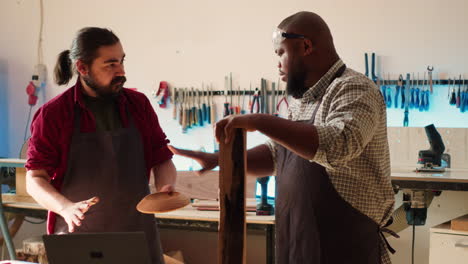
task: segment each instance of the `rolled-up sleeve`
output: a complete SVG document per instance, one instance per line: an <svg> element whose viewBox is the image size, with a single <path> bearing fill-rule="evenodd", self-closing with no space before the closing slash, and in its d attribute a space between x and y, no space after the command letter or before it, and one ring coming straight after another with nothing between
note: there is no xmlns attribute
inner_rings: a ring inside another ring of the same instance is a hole
<svg viewBox="0 0 468 264"><path fill-rule="evenodd" d="M382 98L378 90L365 84L359 83L348 83L341 88L334 97L328 114L325 123L320 125L316 125L319 141L319 146L313 161L318 163L327 168L332 170L336 167L343 165L360 155L375 134L376 123L379 118L379 109Z"/></svg>
<svg viewBox="0 0 468 264"><path fill-rule="evenodd" d="M53 124L54 120L52 116L48 116L46 111L41 108L36 113L31 124L31 136L28 143L27 161L25 166L27 170L37 170L42 169L46 170L50 177L53 177L55 170L59 167L60 159L60 148L58 143L60 136L57 124Z"/></svg>
<svg viewBox="0 0 468 264"><path fill-rule="evenodd" d="M152 149L152 153L150 163L150 168L172 158L173 154L167 146L170 141L168 140L166 135L163 131L161 127L157 116L152 106L146 97L145 102L146 113L147 113L151 131L150 144Z"/></svg>

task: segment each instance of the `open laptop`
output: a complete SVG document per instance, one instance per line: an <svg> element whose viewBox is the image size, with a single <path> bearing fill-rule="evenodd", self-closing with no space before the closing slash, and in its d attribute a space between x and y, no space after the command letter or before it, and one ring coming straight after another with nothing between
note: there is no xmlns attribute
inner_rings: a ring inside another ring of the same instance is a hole
<svg viewBox="0 0 468 264"><path fill-rule="evenodd" d="M150 258L144 232L116 232L114 233L87 233L75 234L53 235L44 235L43 239L49 264L127 264L131 263L146 264L150 264Z"/></svg>

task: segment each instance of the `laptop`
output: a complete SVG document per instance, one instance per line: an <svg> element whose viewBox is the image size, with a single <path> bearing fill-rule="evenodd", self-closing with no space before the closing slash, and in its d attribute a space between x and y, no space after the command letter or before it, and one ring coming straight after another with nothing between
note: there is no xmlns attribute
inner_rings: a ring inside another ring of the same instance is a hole
<svg viewBox="0 0 468 264"><path fill-rule="evenodd" d="M44 235L43 239L49 264L128 264L132 263L145 264L150 264L150 257L144 232L111 232L109 233L86 233L74 234L52 235Z"/></svg>

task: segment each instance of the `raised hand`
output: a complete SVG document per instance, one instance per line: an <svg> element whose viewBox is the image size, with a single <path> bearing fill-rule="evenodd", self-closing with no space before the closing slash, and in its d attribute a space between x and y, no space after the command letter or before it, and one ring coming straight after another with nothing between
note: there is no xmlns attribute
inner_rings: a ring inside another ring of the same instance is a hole
<svg viewBox="0 0 468 264"><path fill-rule="evenodd" d="M90 207L99 202L99 197L92 197L90 199L74 203L71 203L58 212L57 213L62 216L67 224L70 233L74 232L76 226L81 226L81 221L85 218L85 214L89 209Z"/></svg>
<svg viewBox="0 0 468 264"><path fill-rule="evenodd" d="M207 171L214 169L218 164L218 155L214 153L207 153L199 151L195 151L187 150L176 148L172 146L168 146L169 148L174 154L193 159L201 165L202 169L197 172L198 175L200 175Z"/></svg>

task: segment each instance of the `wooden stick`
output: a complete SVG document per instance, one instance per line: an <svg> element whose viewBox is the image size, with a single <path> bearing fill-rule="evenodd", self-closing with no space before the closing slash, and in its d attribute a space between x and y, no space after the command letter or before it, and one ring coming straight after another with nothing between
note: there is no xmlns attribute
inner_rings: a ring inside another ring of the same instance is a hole
<svg viewBox="0 0 468 264"><path fill-rule="evenodd" d="M227 144L224 143L224 137L221 139L219 160L220 172L219 176L220 214L220 220L218 242L218 264L235 264L246 263L246 239L245 202L245 182L246 160L246 134L244 130L240 129L236 129L234 138Z"/></svg>

